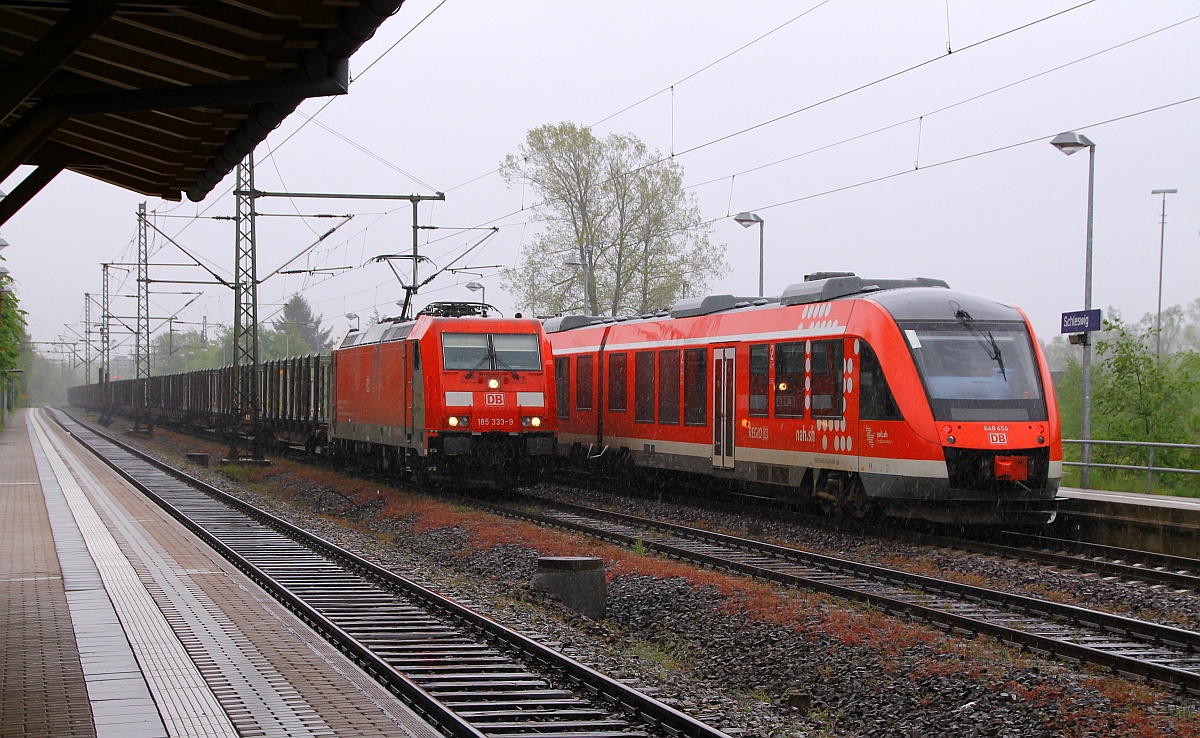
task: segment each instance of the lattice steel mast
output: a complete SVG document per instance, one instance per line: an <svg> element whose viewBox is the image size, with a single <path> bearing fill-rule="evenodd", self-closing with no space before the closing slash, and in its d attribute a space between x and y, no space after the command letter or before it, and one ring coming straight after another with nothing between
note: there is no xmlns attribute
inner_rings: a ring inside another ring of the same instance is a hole
<svg viewBox="0 0 1200 738"><path fill-rule="evenodd" d="M148 388L150 373L150 337L148 251L148 229L146 217L146 202L139 204L138 213L137 309L135 350L136 354L135 394L134 401L136 408L135 431L152 432L152 425L148 408Z"/></svg>
<svg viewBox="0 0 1200 738"><path fill-rule="evenodd" d="M253 153L249 153L237 167L237 183L235 192L236 218L234 290L235 302L234 306L233 411L232 438L228 458L233 461L242 458L262 458L262 450L256 441L258 434L258 395L257 372L259 349L258 343L255 220L255 195L253 183ZM250 438L249 445L243 441L243 434Z"/></svg>
<svg viewBox="0 0 1200 738"><path fill-rule="evenodd" d="M110 264L102 264L102 280L101 341L101 364L100 381L102 385L103 408L100 420L102 424L106 425L111 422L112 408L111 383L111 369L110 356L111 348L110 337L111 333L110 326L111 313L110 308L110 287L109 274Z"/></svg>

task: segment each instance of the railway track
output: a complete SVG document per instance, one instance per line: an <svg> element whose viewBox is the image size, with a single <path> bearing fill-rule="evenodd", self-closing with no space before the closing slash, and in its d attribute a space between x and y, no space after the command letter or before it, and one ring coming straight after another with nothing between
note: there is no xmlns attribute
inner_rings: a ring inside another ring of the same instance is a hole
<svg viewBox="0 0 1200 738"><path fill-rule="evenodd" d="M535 733L541 738L642 738L653 734L684 738L728 738L723 732L604 675L474 611L270 515L56 412L54 418L86 447L256 581L448 736L467 738Z"/></svg>
<svg viewBox="0 0 1200 738"><path fill-rule="evenodd" d="M911 531L902 527L888 525L885 519L883 528L870 531L873 535L893 537L900 542L1025 561L1109 577L1117 577L1130 582L1184 589L1200 593L1200 559L1176 556L1011 531L1006 531L988 539L958 537ZM841 531L845 529L840 522L827 517L773 507L777 502L772 498L739 495L732 500L705 502L705 507L716 512L745 516L747 504L755 516L800 525ZM667 493L663 500L687 507L696 506L696 500L680 495ZM568 485L588 485L598 480L563 477L558 481ZM849 525L848 532L858 532L859 528Z"/></svg>
<svg viewBox="0 0 1200 738"><path fill-rule="evenodd" d="M1125 674L1142 677L1200 694L1200 633L1091 610L831 557L752 540L613 512L531 497L532 501L552 508L551 512L533 512L513 506L489 505L495 512L594 536L618 544L641 548L713 568L844 597L896 613L917 617L955 631L985 634L1047 655L1100 665Z"/></svg>
<svg viewBox="0 0 1200 738"><path fill-rule="evenodd" d="M1200 592L1200 559L1174 556L1015 532L1008 532L1003 535L1012 545L973 540L968 540L921 534L910 538L914 543L1020 560L1031 561L1056 567L1094 573L1152 585L1162 585Z"/></svg>

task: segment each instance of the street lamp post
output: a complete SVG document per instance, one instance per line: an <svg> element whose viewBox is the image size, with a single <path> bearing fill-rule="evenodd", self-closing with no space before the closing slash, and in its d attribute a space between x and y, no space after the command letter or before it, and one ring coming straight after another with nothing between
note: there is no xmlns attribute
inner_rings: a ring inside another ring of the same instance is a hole
<svg viewBox="0 0 1200 738"><path fill-rule="evenodd" d="M577 267L582 269L582 284L581 307L581 313L584 315L590 315L588 300L588 277L589 273L587 260L574 255L562 261L565 266ZM589 247L586 252L590 258L591 251Z"/></svg>
<svg viewBox="0 0 1200 738"><path fill-rule="evenodd" d="M1178 193L1178 189L1156 189L1151 191L1151 195L1162 195L1162 207L1160 225L1160 255L1158 289L1158 300L1156 318L1156 362L1161 361L1161 326L1163 271L1165 235L1165 209L1166 195Z"/></svg>
<svg viewBox="0 0 1200 738"><path fill-rule="evenodd" d="M485 307L483 313L483 317L486 317L486 290L484 285L477 281L474 281L466 283L465 287L472 292L481 292L481 302Z"/></svg>
<svg viewBox="0 0 1200 738"><path fill-rule="evenodd" d="M734 220L745 228L747 228L757 223L760 231L759 266L759 274L758 293L759 297L764 297L764 221L761 217L754 213L744 211L734 216Z"/></svg>
<svg viewBox="0 0 1200 738"><path fill-rule="evenodd" d="M351 319L355 321L355 325L354 330L358 331L360 328L360 319L358 315L353 313L345 314L346 319Z"/></svg>
<svg viewBox="0 0 1200 738"><path fill-rule="evenodd" d="M1089 153L1088 196L1085 265L1084 310L1091 310L1092 286L1094 182L1095 144L1085 136L1076 132L1064 132L1055 137L1050 143L1068 156L1087 148ZM1091 347L1090 334L1085 333L1083 345L1082 370L1082 418L1081 487L1087 489L1090 484L1090 465L1092 456L1091 439Z"/></svg>

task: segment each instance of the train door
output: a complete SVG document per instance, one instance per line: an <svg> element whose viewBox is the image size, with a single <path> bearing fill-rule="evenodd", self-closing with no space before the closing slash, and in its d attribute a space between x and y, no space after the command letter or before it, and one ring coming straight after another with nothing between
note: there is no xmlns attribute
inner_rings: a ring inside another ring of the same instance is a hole
<svg viewBox="0 0 1200 738"><path fill-rule="evenodd" d="M412 371L413 373L411 341L401 341L400 345L402 373L401 390L403 395L402 402L402 425L404 429L406 447L411 442L413 433L412 402Z"/></svg>
<svg viewBox="0 0 1200 738"><path fill-rule="evenodd" d="M721 469L733 469L735 460L734 430L735 426L735 347L713 349L713 467Z"/></svg>

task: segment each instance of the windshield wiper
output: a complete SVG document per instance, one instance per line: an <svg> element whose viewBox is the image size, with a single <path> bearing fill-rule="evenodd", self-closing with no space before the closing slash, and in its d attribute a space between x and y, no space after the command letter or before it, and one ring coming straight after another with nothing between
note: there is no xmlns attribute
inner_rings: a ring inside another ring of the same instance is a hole
<svg viewBox="0 0 1200 738"><path fill-rule="evenodd" d="M492 355L494 358L497 365L511 373L514 379L520 379L519 374L505 361L501 358L497 352L493 351Z"/></svg>
<svg viewBox="0 0 1200 738"><path fill-rule="evenodd" d="M966 311L960 308L955 311L955 316L977 340L989 358L996 362L1004 380L1007 381L1006 373L1001 350L990 330L984 332L975 327L975 319Z"/></svg>
<svg viewBox="0 0 1200 738"><path fill-rule="evenodd" d="M490 359L495 355L489 350L474 366L471 370L468 371L466 375L464 375L464 379L470 379L474 373L482 367L485 363L490 363Z"/></svg>
<svg viewBox="0 0 1200 738"><path fill-rule="evenodd" d="M480 369L486 362L493 363L494 366L507 370L512 375L514 379L520 379L519 375L508 363L504 361L489 343L488 351L464 377L464 379L470 379L474 373Z"/></svg>

